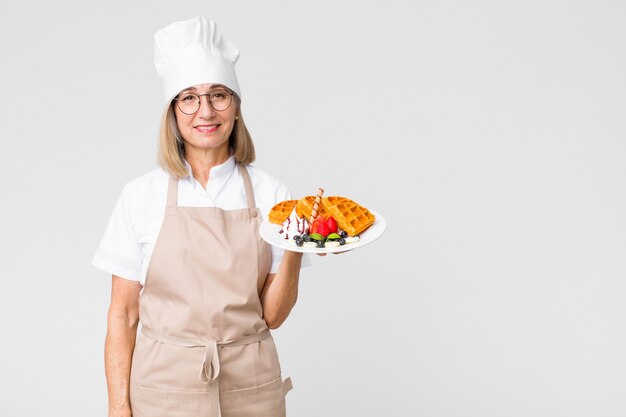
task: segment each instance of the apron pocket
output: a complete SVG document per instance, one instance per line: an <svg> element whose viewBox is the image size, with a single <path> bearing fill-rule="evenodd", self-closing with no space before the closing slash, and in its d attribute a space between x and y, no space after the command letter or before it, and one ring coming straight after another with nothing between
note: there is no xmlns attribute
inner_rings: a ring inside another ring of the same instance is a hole
<svg viewBox="0 0 626 417"><path fill-rule="evenodd" d="M231 415L239 417L255 417L259 416L268 417L283 417L286 415L285 400L282 377L279 377L274 380L267 383L252 387L222 391L220 395L221 408L224 415Z"/></svg>
<svg viewBox="0 0 626 417"><path fill-rule="evenodd" d="M167 390L142 386L138 385L132 385L130 392L131 406L133 417L186 417L193 416L202 417L210 415L211 406L211 400L209 392Z"/></svg>

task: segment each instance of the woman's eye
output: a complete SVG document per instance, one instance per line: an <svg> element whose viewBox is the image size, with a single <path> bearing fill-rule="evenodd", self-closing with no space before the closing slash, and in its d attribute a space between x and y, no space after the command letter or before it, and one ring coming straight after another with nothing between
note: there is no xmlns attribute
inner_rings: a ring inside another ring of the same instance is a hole
<svg viewBox="0 0 626 417"><path fill-rule="evenodd" d="M196 96L192 94L187 94L189 95L183 95L181 98L182 101L195 101L197 99Z"/></svg>
<svg viewBox="0 0 626 417"><path fill-rule="evenodd" d="M212 93L212 97L218 99L224 99L226 97L226 93L222 91L219 91Z"/></svg>

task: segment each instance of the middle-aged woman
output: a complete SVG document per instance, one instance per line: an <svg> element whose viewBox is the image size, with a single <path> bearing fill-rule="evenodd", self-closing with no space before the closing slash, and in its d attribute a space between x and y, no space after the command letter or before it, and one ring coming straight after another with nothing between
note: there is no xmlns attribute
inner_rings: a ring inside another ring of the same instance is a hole
<svg viewBox="0 0 626 417"><path fill-rule="evenodd" d="M234 68L239 52L220 35L213 21L199 17L169 25L155 34L155 63L164 83L166 106L161 125L159 149L160 168L129 182L123 190L93 261L94 265L112 275L112 290L105 350L105 365L109 397L109 416L157 417L260 416L285 416L285 394L291 387L289 379L283 380L275 346L269 330L281 325L296 302L302 254L287 251L282 252L264 242L259 235L260 222L274 204L291 197L283 183L250 164L254 159L254 147L242 118L239 87ZM138 322L143 329L137 339Z"/></svg>

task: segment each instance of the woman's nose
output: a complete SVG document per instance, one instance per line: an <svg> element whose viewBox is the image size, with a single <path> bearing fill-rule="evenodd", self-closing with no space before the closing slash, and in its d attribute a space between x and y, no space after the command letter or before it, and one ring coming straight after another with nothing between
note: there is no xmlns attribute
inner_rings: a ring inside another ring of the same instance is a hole
<svg viewBox="0 0 626 417"><path fill-rule="evenodd" d="M213 116L215 112L215 111L211 105L209 100L209 96L207 95L203 95L199 97L200 101L200 106L198 112L198 116L208 118Z"/></svg>

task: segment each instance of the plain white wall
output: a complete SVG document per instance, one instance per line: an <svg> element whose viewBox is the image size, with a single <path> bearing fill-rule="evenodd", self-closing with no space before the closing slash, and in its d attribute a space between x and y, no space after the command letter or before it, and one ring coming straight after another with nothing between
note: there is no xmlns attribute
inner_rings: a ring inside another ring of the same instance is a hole
<svg viewBox="0 0 626 417"><path fill-rule="evenodd" d="M384 215L389 228L378 242L344 255L319 258L302 275L299 301L287 323L274 332L285 373L293 376L295 388L287 398L291 416L626 416L625 250L626 246L626 5L617 1L414 1L376 2L200 1L2 2L0 6L0 102L2 191L0 290L0 414L15 416L106 416L106 391L102 359L111 278L89 265L123 184L155 167L157 126L162 106L161 85L153 66L153 33L167 24L202 14L214 19L225 36L241 50L238 72L244 99L244 113L258 150L257 165L287 182L295 196L307 195L322 185L329 194L347 195ZM127 106L126 96L143 96L138 107Z"/></svg>

